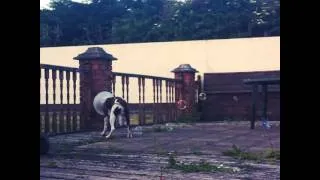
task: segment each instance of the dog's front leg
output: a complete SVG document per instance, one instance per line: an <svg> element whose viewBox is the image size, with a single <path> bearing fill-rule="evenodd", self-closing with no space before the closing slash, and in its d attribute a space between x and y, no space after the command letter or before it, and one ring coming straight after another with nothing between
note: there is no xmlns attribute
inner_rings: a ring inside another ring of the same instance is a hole
<svg viewBox="0 0 320 180"><path fill-rule="evenodd" d="M112 134L115 129L115 125L116 117L113 112L112 114L111 112L109 120L110 122L111 129L109 133L106 137L108 139Z"/></svg>
<svg viewBox="0 0 320 180"><path fill-rule="evenodd" d="M107 115L104 119L104 127L102 133L101 131L101 136L105 136L106 132L107 132L108 122L109 117Z"/></svg>

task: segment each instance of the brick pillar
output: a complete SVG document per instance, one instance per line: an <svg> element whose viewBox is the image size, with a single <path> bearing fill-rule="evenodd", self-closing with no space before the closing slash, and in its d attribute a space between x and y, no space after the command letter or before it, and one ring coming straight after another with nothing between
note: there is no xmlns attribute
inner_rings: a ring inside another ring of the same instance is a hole
<svg viewBox="0 0 320 180"><path fill-rule="evenodd" d="M187 103L187 107L183 112L191 113L194 107L195 102L196 88L195 77L195 73L199 71L193 68L188 64L181 64L180 66L176 68L172 71L170 72L173 72L175 76L175 79L181 80L183 84L178 84L175 89L176 90L176 94L175 98L176 102L181 99L186 101Z"/></svg>
<svg viewBox="0 0 320 180"><path fill-rule="evenodd" d="M90 47L85 52L80 54L76 57L74 57L75 60L79 60L80 82L80 94L81 116L81 128L85 130L94 130L103 126L103 117L98 116L93 107L93 100L96 95L97 94L102 91L106 91L113 92L111 87L112 83L112 61L117 59L111 55L105 52L102 48L98 47Z"/></svg>

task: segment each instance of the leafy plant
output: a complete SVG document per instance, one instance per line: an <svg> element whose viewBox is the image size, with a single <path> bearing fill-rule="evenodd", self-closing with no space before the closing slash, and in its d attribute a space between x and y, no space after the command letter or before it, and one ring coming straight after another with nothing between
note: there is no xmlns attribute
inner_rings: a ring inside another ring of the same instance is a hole
<svg viewBox="0 0 320 180"><path fill-rule="evenodd" d="M181 171L186 173L199 172L231 172L234 170L231 168L229 168L218 165L213 165L205 161L201 161L198 163L192 163L188 164L182 163L177 163L177 162L174 157L175 156L169 156L169 164L168 168L176 169L177 170L181 170Z"/></svg>
<svg viewBox="0 0 320 180"><path fill-rule="evenodd" d="M271 149L272 150L267 150L263 152L253 153L255 152L247 152L242 150L238 147L235 145L233 145L231 150L229 150L222 152L223 155L232 157L237 158L241 160L252 160L256 161L267 160L280 160L280 151L275 151Z"/></svg>
<svg viewBox="0 0 320 180"><path fill-rule="evenodd" d="M47 166L51 168L55 168L58 167L56 163L56 162L51 161L50 163L49 161Z"/></svg>

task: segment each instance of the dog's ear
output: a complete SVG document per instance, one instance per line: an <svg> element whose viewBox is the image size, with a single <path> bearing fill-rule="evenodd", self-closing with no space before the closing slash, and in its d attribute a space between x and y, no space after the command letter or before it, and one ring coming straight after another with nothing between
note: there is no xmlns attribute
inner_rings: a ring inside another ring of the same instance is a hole
<svg viewBox="0 0 320 180"><path fill-rule="evenodd" d="M127 102L122 98L121 97L117 97L116 99L118 103L125 107L127 106Z"/></svg>

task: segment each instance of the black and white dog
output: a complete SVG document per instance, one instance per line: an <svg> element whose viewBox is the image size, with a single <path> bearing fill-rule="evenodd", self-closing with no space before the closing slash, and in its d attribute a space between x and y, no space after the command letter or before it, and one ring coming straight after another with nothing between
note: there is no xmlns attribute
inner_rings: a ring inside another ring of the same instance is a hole
<svg viewBox="0 0 320 180"><path fill-rule="evenodd" d="M104 127L102 133L101 131L101 135L106 137L108 139L112 134L115 130L116 125L117 121L121 127L126 125L127 131L127 136L128 138L132 138L133 136L131 131L129 113L128 105L126 101L120 97L114 97L110 92L104 91L96 95L93 105L97 113L104 116ZM108 135L106 135L107 130L108 126L108 121L110 124L110 131Z"/></svg>

